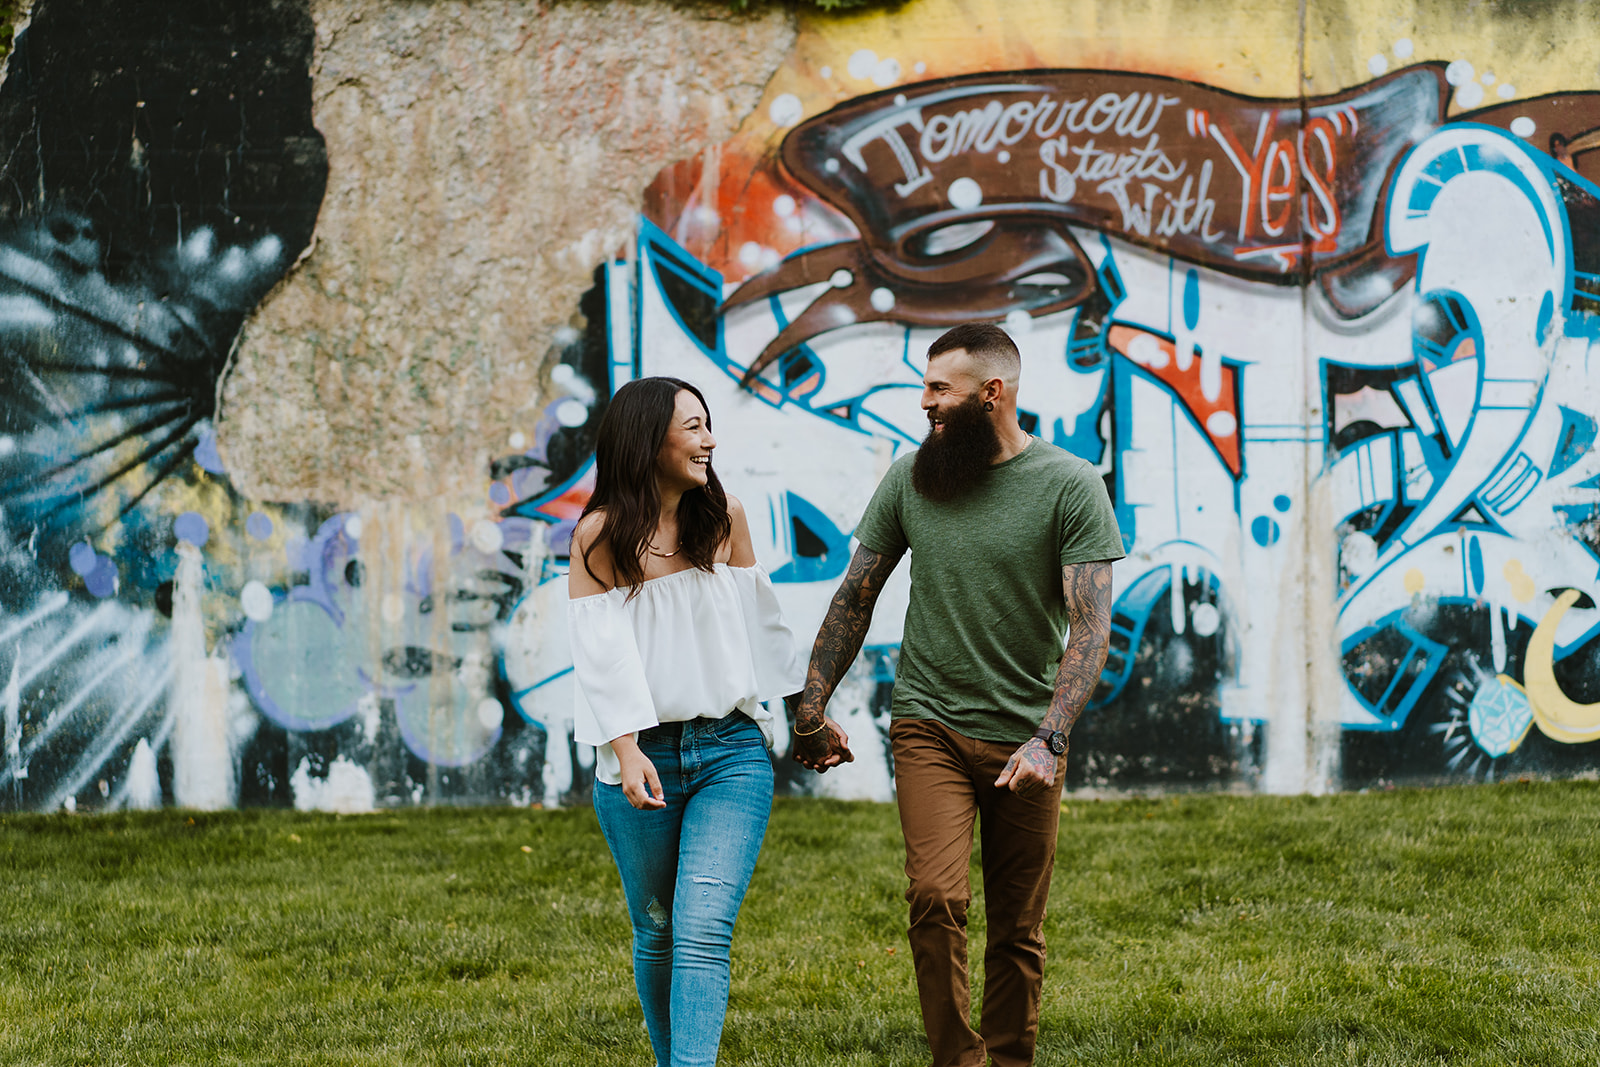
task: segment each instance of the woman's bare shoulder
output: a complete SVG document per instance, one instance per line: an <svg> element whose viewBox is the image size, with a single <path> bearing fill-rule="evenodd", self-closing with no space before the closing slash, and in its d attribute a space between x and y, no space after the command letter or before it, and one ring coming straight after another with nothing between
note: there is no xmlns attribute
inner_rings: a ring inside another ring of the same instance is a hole
<svg viewBox="0 0 1600 1067"><path fill-rule="evenodd" d="M609 549L604 542L599 540L604 521L603 511L597 510L581 517L574 528L569 558L569 592L574 598L606 591L614 585L614 575Z"/></svg>
<svg viewBox="0 0 1600 1067"><path fill-rule="evenodd" d="M582 544L588 547L597 538L603 527L605 513L603 507L587 513L580 518L574 527L573 538L574 545Z"/></svg>
<svg viewBox="0 0 1600 1067"><path fill-rule="evenodd" d="M729 537L726 546L727 555L726 562L735 567L746 567L754 565L756 561L746 512L741 502L730 493L727 497L727 504L730 523Z"/></svg>

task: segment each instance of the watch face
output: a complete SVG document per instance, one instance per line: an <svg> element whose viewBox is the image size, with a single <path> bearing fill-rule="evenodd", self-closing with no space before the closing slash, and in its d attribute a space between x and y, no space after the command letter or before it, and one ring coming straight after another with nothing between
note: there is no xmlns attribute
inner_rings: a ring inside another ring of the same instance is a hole
<svg viewBox="0 0 1600 1067"><path fill-rule="evenodd" d="M1048 739L1048 745L1053 753L1058 756L1064 753L1067 747L1066 740L1066 736L1060 732L1053 732Z"/></svg>

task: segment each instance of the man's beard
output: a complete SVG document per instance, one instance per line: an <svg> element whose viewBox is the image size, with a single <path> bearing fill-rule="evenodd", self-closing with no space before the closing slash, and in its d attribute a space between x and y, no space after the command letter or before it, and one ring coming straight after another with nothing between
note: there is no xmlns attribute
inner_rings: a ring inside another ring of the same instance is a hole
<svg viewBox="0 0 1600 1067"><path fill-rule="evenodd" d="M943 429L931 429L914 457L912 483L915 490L927 500L947 503L969 492L989 470L992 462L1002 449L999 433L975 394L943 415Z"/></svg>

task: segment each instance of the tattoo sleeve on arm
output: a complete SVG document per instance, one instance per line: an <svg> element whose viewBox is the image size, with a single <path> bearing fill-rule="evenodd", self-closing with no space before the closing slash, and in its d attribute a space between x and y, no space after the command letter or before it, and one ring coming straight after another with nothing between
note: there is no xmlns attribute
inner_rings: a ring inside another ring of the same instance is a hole
<svg viewBox="0 0 1600 1067"><path fill-rule="evenodd" d="M1108 652L1112 578L1111 562L1099 561L1065 566L1061 570L1069 625L1068 642L1058 668L1053 699L1042 725L1046 728L1067 733L1076 722L1099 680Z"/></svg>
<svg viewBox="0 0 1600 1067"><path fill-rule="evenodd" d="M804 733L822 726L826 703L860 651L869 628L876 600L902 554L880 554L859 545L851 560L847 573L833 597L814 644L805 685L796 715L796 731Z"/></svg>

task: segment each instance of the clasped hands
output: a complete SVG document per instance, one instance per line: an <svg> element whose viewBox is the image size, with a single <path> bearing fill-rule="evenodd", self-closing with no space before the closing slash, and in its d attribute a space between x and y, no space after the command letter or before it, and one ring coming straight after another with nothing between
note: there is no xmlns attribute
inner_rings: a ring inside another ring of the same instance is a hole
<svg viewBox="0 0 1600 1067"><path fill-rule="evenodd" d="M824 715L822 727L806 734L794 733L792 741L792 755L794 760L802 766L821 774L842 763L853 762L854 757L848 745L848 736L838 723ZM797 706L795 702L787 701L792 713ZM800 718L794 715L795 722Z"/></svg>

